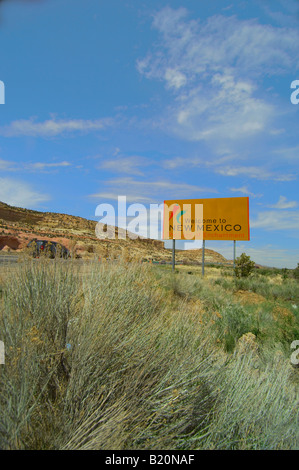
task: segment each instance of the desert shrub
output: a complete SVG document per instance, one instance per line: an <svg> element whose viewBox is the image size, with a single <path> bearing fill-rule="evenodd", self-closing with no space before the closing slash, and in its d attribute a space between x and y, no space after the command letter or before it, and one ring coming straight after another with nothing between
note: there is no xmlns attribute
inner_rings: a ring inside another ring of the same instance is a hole
<svg viewBox="0 0 299 470"><path fill-rule="evenodd" d="M172 294L178 297L186 298L198 297L203 295L203 291L207 290L206 285L203 281L200 276L188 276L187 273L181 273L176 270L175 275L170 271L165 272L165 269L156 269L155 276L160 287L164 288L167 292Z"/></svg>
<svg viewBox="0 0 299 470"><path fill-rule="evenodd" d="M224 348L227 352L232 352L239 338L246 333L251 332L257 332L257 326L253 316L249 310L240 305L231 303L228 303L221 308L220 306L218 313L217 311L216 326L219 333L219 337L223 340Z"/></svg>
<svg viewBox="0 0 299 470"><path fill-rule="evenodd" d="M211 352L208 337L201 334L199 325L195 336L193 320L187 317L185 306L179 305L172 318L155 286L150 284L146 269L135 265L129 266L124 263L112 265L89 264L85 273L72 272L75 265L46 260L26 267L4 286L4 298L1 320L1 329L7 352L6 363L1 375L1 411L0 442L1 448L11 449L86 448L117 448L153 446L167 447L186 431L198 427L207 412L202 404L202 411L194 412L201 407L197 402L199 384L207 390L203 394L208 402L209 388L206 382L206 358Z"/></svg>
<svg viewBox="0 0 299 470"><path fill-rule="evenodd" d="M235 265L235 273L237 277L247 277L253 272L255 264L254 261L251 261L249 256L244 253L242 253L240 257L236 258Z"/></svg>
<svg viewBox="0 0 299 470"><path fill-rule="evenodd" d="M46 445L50 423L53 418L54 402L58 401L68 377L69 370L65 354L67 325L72 313L77 292L72 274L57 263L50 263L48 259L37 263L30 263L20 266L17 272L7 280L3 287L3 295L1 307L0 328L6 351L5 365L1 371L1 394L0 401L2 412L0 431L0 448L32 448ZM30 432L33 426L35 432Z"/></svg>
<svg viewBox="0 0 299 470"><path fill-rule="evenodd" d="M292 374L292 368L279 351L273 349L266 365L259 360L254 350L246 354L238 353L229 359L218 375L219 381L218 386L221 391L218 396L213 420L210 424L208 432L204 440L200 433L194 436L195 444L197 437L200 448L218 450L266 450L295 449L298 444L298 421L299 417L298 406L298 389L295 384L290 384L290 378Z"/></svg>
<svg viewBox="0 0 299 470"><path fill-rule="evenodd" d="M290 278L290 270L286 268L282 268L284 269L281 269L281 275L283 280L285 281Z"/></svg>
<svg viewBox="0 0 299 470"><path fill-rule="evenodd" d="M237 290L245 290L257 293L262 295L267 298L270 294L271 286L268 281L267 278L263 277L250 277L246 278L236 278L234 281L234 289Z"/></svg>
<svg viewBox="0 0 299 470"><path fill-rule="evenodd" d="M269 289L269 297L271 297L275 299L281 298L281 299L295 302L299 302L299 286L297 282L293 279L289 279L288 282L280 284L272 284Z"/></svg>
<svg viewBox="0 0 299 470"><path fill-rule="evenodd" d="M299 280L299 263L297 263L297 267L293 270L293 275L294 279Z"/></svg>
<svg viewBox="0 0 299 470"><path fill-rule="evenodd" d="M262 276L272 276L273 274L273 269L265 267L261 267L255 270L256 272L257 273Z"/></svg>
<svg viewBox="0 0 299 470"><path fill-rule="evenodd" d="M220 277L222 278L218 278L213 281L215 285L220 286L227 290L232 288L232 283L231 279L226 279L228 278Z"/></svg>
<svg viewBox="0 0 299 470"><path fill-rule="evenodd" d="M299 301L299 287L297 282L293 279L288 279L288 281L280 284L275 283L271 283L267 277L261 276L251 276L248 278L235 278L232 288L232 284L225 282L225 280L217 280L217 283L222 286L228 290L232 289L236 291L239 290L245 290L254 292L261 295L267 299L271 300L281 299L294 302Z"/></svg>

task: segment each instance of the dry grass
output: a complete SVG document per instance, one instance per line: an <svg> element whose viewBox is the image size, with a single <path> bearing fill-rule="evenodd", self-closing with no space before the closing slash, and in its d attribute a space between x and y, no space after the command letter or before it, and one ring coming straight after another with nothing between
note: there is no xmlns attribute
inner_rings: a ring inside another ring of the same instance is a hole
<svg viewBox="0 0 299 470"><path fill-rule="evenodd" d="M0 367L0 382L1 390L0 447L4 449L285 449L298 448L298 385L296 374L284 349L284 333L290 319L282 314L277 321L267 310L258 313L259 305L247 307L234 300L228 290L211 280L185 273L173 274L167 269L132 263L80 263L43 260L19 265L1 283L1 335L6 347L6 364ZM279 340L272 342L271 337L273 327ZM269 332L266 327L267 318L271 318Z"/></svg>

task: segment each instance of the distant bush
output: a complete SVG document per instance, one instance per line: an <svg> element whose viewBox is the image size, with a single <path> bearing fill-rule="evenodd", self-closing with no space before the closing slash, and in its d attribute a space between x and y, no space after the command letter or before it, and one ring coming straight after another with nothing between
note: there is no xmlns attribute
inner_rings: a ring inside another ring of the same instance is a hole
<svg viewBox="0 0 299 470"><path fill-rule="evenodd" d="M299 263L297 263L297 267L293 270L293 277L297 280L299 280Z"/></svg>
<svg viewBox="0 0 299 470"><path fill-rule="evenodd" d="M274 268L265 267L261 267L257 269L256 268L256 273L263 276L272 276L278 274L279 274L279 270Z"/></svg>
<svg viewBox="0 0 299 470"><path fill-rule="evenodd" d="M254 261L251 261L249 256L244 253L242 253L240 257L236 258L235 273L237 277L247 277L253 272L255 264Z"/></svg>

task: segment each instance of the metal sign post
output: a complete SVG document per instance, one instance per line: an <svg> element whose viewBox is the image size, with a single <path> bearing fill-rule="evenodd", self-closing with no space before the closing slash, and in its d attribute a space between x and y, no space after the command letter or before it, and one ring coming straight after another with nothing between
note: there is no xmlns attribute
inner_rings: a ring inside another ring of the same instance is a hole
<svg viewBox="0 0 299 470"><path fill-rule="evenodd" d="M172 271L176 270L175 269L175 239L173 239L172 252Z"/></svg>
<svg viewBox="0 0 299 470"><path fill-rule="evenodd" d="M235 272L235 268L236 252L236 240L234 240L233 251L233 262L234 276L236 275Z"/></svg>
<svg viewBox="0 0 299 470"><path fill-rule="evenodd" d="M202 249L202 276L204 276L204 267L205 251L205 240L203 240Z"/></svg>

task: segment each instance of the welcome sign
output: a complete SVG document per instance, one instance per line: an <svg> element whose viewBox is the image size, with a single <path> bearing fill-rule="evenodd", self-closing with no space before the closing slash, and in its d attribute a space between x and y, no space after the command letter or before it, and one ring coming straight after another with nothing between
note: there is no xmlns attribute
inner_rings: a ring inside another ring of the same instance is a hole
<svg viewBox="0 0 299 470"><path fill-rule="evenodd" d="M234 197L232 198L223 198L172 200L164 201L163 228L163 239L168 240L172 239L191 240L250 240L249 213L249 197Z"/></svg>

